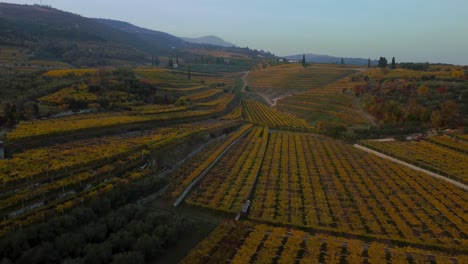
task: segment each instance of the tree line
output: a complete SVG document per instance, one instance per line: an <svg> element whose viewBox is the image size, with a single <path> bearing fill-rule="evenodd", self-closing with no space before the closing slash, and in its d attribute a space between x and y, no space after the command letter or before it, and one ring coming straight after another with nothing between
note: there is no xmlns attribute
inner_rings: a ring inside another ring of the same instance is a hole
<svg viewBox="0 0 468 264"><path fill-rule="evenodd" d="M374 116L381 125L388 125L403 126L413 123L422 126L437 128L447 127L454 128L463 125L463 117L468 113L468 109L467 105L463 103L468 99L468 92L466 82L463 78L447 77L442 80L440 76L430 75L423 75L417 78L413 77L411 80L403 78L385 78L377 79L364 76L365 85L356 85L354 89L356 97L362 97L362 101L364 110Z"/></svg>
<svg viewBox="0 0 468 264"><path fill-rule="evenodd" d="M388 65L387 59L384 57L380 57L378 63L378 67L383 68L387 67ZM396 64L395 57L393 57L391 62L391 66L389 66L393 69L396 69Z"/></svg>
<svg viewBox="0 0 468 264"><path fill-rule="evenodd" d="M147 178L139 182L132 182L124 185L120 185L111 190L93 198L80 206L63 211L58 215L7 234L0 238L0 263L7 263L146 263L154 260L163 255L166 250L174 246L182 235L186 235L191 226L185 219L174 215L158 212L142 206L131 204L142 196L150 194L162 187L167 181L155 178Z"/></svg>

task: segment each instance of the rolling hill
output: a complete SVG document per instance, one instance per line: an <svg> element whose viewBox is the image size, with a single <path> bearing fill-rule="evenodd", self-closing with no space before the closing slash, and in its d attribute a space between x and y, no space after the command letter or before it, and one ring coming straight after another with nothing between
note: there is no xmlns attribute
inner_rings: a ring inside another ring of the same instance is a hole
<svg viewBox="0 0 468 264"><path fill-rule="evenodd" d="M28 60L47 60L62 61L77 66L123 65L150 64L152 55L165 56L177 55L181 57L190 54L192 50L217 50L241 52L247 55L256 57L257 53L247 49L233 48L231 43L227 48L224 41L212 36L203 39L211 43L190 43L182 39L167 33L139 27L126 22L107 19L89 18L56 9L50 6L36 5L23 5L0 3L0 46L7 47L15 47L23 51L20 52L27 55Z"/></svg>
<svg viewBox="0 0 468 264"><path fill-rule="evenodd" d="M342 57L337 57L326 55L322 55L307 53L305 56L306 62L323 63L341 63L341 61ZM360 65L367 65L368 63L368 59L366 58L356 58L344 57L343 59L345 64ZM303 56L303 54L296 54L298 55L293 55L285 56L288 60L297 61L301 61ZM376 60L371 60L371 65L377 65L378 61Z"/></svg>
<svg viewBox="0 0 468 264"><path fill-rule="evenodd" d="M207 44L225 47L236 47L238 46L232 43L228 42L227 42L221 38L216 36L202 36L204 37L195 38L181 37L181 39L191 43L203 44Z"/></svg>
<svg viewBox="0 0 468 264"><path fill-rule="evenodd" d="M164 48L181 47L187 45L186 41L182 40L182 39L167 33L148 29L139 27L134 25L127 22L108 19L94 19L101 23L112 27L115 29L131 34L138 36L141 41L149 43L153 45L159 46L160 48Z"/></svg>
<svg viewBox="0 0 468 264"><path fill-rule="evenodd" d="M125 27L116 26L117 22L93 19L62 11L49 7L34 5L19 5L0 3L0 44L10 46L18 46L29 49L30 53L36 58L61 60L77 66L84 65L95 65L112 64L112 60L141 63L147 61L147 57L152 53L167 54L173 46L182 47L187 43L171 34L147 30L128 30L137 27L121 22Z"/></svg>

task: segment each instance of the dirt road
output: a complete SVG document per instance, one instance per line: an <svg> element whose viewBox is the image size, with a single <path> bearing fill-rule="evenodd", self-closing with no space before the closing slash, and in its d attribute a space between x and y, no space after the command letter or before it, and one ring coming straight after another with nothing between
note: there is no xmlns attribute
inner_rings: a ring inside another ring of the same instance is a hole
<svg viewBox="0 0 468 264"><path fill-rule="evenodd" d="M438 178L446 181L452 184L465 190L466 191L468 190L468 186L464 184L446 177L421 168L405 162L386 155L368 148L357 144L352 145L356 148L372 154L376 155L380 157L391 161L405 166L411 169L416 171L420 171L425 173L432 177Z"/></svg>

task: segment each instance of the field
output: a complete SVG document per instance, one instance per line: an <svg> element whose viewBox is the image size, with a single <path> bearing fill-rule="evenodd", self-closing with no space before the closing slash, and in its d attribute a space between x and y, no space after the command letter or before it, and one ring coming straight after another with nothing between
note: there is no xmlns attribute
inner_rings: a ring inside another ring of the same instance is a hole
<svg viewBox="0 0 468 264"><path fill-rule="evenodd" d="M53 60L39 60L35 59L31 56L32 52L29 50L21 47L7 46L0 45L0 73L4 74L19 73L24 73L35 72L46 69L52 69L69 68L71 65L67 63L59 61Z"/></svg>
<svg viewBox="0 0 468 264"><path fill-rule="evenodd" d="M143 82L159 86L159 88L167 92L187 94L202 93L206 94L208 88L216 88L219 90L223 90L232 91L236 80L243 74L238 72L230 73L207 73L197 72L193 70L191 72L191 79L189 80L187 76L188 75L187 70L174 70L159 68L140 68L134 71L140 76L143 77Z"/></svg>
<svg viewBox="0 0 468 264"><path fill-rule="evenodd" d="M197 107L201 109L207 109L205 108L211 109L215 109L211 111L215 111L218 112L224 110L229 104L229 103L235 99L234 95L229 93L225 93L219 97L209 101L197 103L195 105L195 109Z"/></svg>
<svg viewBox="0 0 468 264"><path fill-rule="evenodd" d="M77 13L102 11L101 17L124 6L124 0L107 7L97 1L83 1L87 9L62 11L42 0L35 4L0 3L0 263L95 264L106 263L259 264L468 264L468 63L465 31L468 0L420 5L371 1L350 2L344 11L329 5L340 1L251 1L246 5L239 2L191 1L162 1L125 3L138 8L127 9L132 21L90 18ZM233 38L232 48L214 45L215 35L205 36L203 43L191 43L172 33L193 36L204 33ZM211 33L195 26L203 24L221 29ZM152 21L156 30L139 27L144 22ZM289 57L273 54L296 48ZM459 31L457 40L446 37ZM182 17L185 10L196 16ZM437 51L432 44L443 43ZM272 13L283 3L281 12ZM423 13L427 19L416 19ZM381 22L393 22L390 27Z"/></svg>
<svg viewBox="0 0 468 264"><path fill-rule="evenodd" d="M210 73L193 71L191 80L184 69L142 67L131 70L66 69L50 71L39 77L49 81L52 87L34 100L41 107L48 106L60 109L71 102L87 102L85 113L75 114L72 110L60 117L39 116L20 121L7 136L6 146L10 156L0 162L0 244L7 244L1 234L11 234L21 241L19 248L28 248L27 253L4 253L15 261L46 243L60 248L59 240L78 230L73 224L93 215L88 207L97 212L123 207L130 202L138 204L139 216L125 210L125 221L111 214L106 223L85 228L86 241L85 250L75 254L81 256L95 246L101 254L113 253L112 243L131 246L118 247L118 252L146 248L144 256L151 256L154 248L163 251L168 247L179 247L183 263L441 263L461 264L468 261L467 219L468 197L466 191L452 184L360 150L347 142L320 134L325 124L346 127L362 127L375 124L361 108L361 99L355 92L367 84L361 75L352 75L356 69L327 65L302 67L295 64L272 66L265 62L249 73ZM361 144L416 165L466 183L467 145L464 134L451 137L433 136L418 142L380 141L362 140ZM190 251L178 244L186 238L177 237L170 241L159 241L157 237L174 237L188 221L212 226L213 232ZM275 100L274 107L252 100L250 90L270 96L296 94ZM92 229L100 230L101 226L108 228L101 240L88 236ZM243 76L248 76L247 92L241 92ZM372 76L381 72L371 69L360 74ZM16 236L26 227L31 229L26 236ZM66 234L56 233L53 224L61 227ZM174 218L174 228L162 223ZM151 214L152 210L164 211L164 216ZM48 241L44 233L53 234L54 241ZM26 237L45 237L32 241ZM54 231L44 232L44 226Z"/></svg>
<svg viewBox="0 0 468 264"><path fill-rule="evenodd" d="M274 98L280 98L287 95L301 93L331 83L356 72L356 70L337 67L325 66L314 66L304 67L299 64L287 64L278 66L268 67L265 69L255 70L250 72L247 79L248 86L254 91L264 95L272 102Z"/></svg>
<svg viewBox="0 0 468 264"><path fill-rule="evenodd" d="M172 144L178 144L195 136L212 131L231 127L236 124L225 120L225 122L205 122L179 125L143 132L117 136L103 137L83 140L47 147L35 148L16 154L10 159L0 161L0 180L2 193L1 197L0 210L2 217L8 217L20 216L24 214L31 215L39 214L43 209L47 209L54 205L70 207L76 203L78 197L85 196L102 182L106 186L118 183L123 180L132 181L147 177L156 171L161 164L150 163L151 155ZM11 223L7 222L0 225L0 231L4 232ZM158 158L158 162L162 162L163 158Z"/></svg>
<svg viewBox="0 0 468 264"><path fill-rule="evenodd" d="M220 89L209 89L198 93L186 96L187 99L191 101L199 101L209 99L212 97L223 93L224 92Z"/></svg>
<svg viewBox="0 0 468 264"><path fill-rule="evenodd" d="M176 171L171 174L171 179L170 192L172 197L176 197L180 195L184 190L186 188L215 161L215 159L228 149L232 143L247 132L251 127L251 125L243 125L239 130L234 133L230 135L224 140L212 143L209 147L192 159L186 166L190 166L189 168L185 167L180 168Z"/></svg>
<svg viewBox="0 0 468 264"><path fill-rule="evenodd" d="M8 139L11 141L17 141L26 138L30 138L51 135L61 135L86 129L91 129L110 126L150 121L152 120L171 119L175 117L174 115L162 114L157 117L155 116L141 115L143 116L124 114L90 114L51 119L36 121L22 122L18 125L17 129L8 135Z"/></svg>
<svg viewBox="0 0 468 264"><path fill-rule="evenodd" d="M243 112L247 121L257 125L266 126L274 128L293 129L308 129L312 128L308 123L303 120L276 110L269 107L264 104L251 100L243 100L242 104L243 106Z"/></svg>
<svg viewBox="0 0 468 264"><path fill-rule="evenodd" d="M210 73L202 72L198 72L196 67L191 66L191 80L188 79L188 69L179 69L153 68L139 68L134 71L144 79L144 81L154 84L158 84L164 87L181 88L198 85L205 85L212 88L221 87L229 87L233 85L234 81L243 74L240 72L226 72L228 73L220 72Z"/></svg>
<svg viewBox="0 0 468 264"><path fill-rule="evenodd" d="M79 76L87 74L93 75L92 74L96 73L97 69L62 69L60 70L52 70L47 72L42 75L50 77L56 77L58 78L63 77L69 75L74 75Z"/></svg>
<svg viewBox="0 0 468 264"><path fill-rule="evenodd" d="M164 86L175 88L181 88L195 86L199 84L194 81L187 78L187 72L163 68L139 68L135 69L135 73L143 78L147 79L148 82L152 84L158 84Z"/></svg>
<svg viewBox="0 0 468 264"><path fill-rule="evenodd" d="M148 105L132 106L131 109L132 113L135 113L135 115L140 115L155 114L169 112L173 112L186 110L188 108L185 106L165 105L160 105L157 104L153 105Z"/></svg>
<svg viewBox="0 0 468 264"><path fill-rule="evenodd" d="M363 145L383 153L437 173L448 176L466 184L468 181L468 172L466 164L468 164L468 156L459 151L458 148L466 147L466 143L459 143L456 150L452 148L448 148L440 145L425 141L415 142L385 141L386 142L373 141L370 140L361 142ZM433 140L441 141L442 140L437 138ZM445 140L443 144L448 144Z"/></svg>
<svg viewBox="0 0 468 264"><path fill-rule="evenodd" d="M377 79L386 78L402 78L406 79L411 78L419 78L426 75L430 74L439 76L447 78L450 78L451 72L451 67L445 69L430 69L427 71L419 71L407 69L398 68L391 71L385 72L380 69L376 68L377 69L372 69L365 73L370 76Z"/></svg>
<svg viewBox="0 0 468 264"><path fill-rule="evenodd" d="M208 74L194 74L192 77L193 80L201 83L205 83L206 85L222 87L226 87L233 86L236 79L240 78L242 75L242 73L236 72L232 73L228 73Z"/></svg>
<svg viewBox="0 0 468 264"><path fill-rule="evenodd" d="M272 134L255 190L249 218L275 223L329 229L345 233L358 234L431 244L449 244L457 247L458 241L462 241L462 245L466 243L464 236L466 215L461 209L466 207L466 195L461 189L444 182L413 171L390 162L354 149L350 146L329 138L304 134L278 132Z"/></svg>
<svg viewBox="0 0 468 264"><path fill-rule="evenodd" d="M326 137L306 133L278 132L267 133L266 128L256 127L246 137L241 139L209 172L185 200L186 205L220 211L233 215L240 212L248 199L251 203L248 213L240 215L253 221L278 226L292 227L303 230L313 230L361 240L382 241L418 247L436 248L443 251L451 249L460 252L466 245L466 215L464 211L468 202L465 191L453 185L356 149L340 141Z"/></svg>
<svg viewBox="0 0 468 264"><path fill-rule="evenodd" d="M118 125L125 125L168 120L180 119L208 115L224 109L224 105L212 110L197 111L177 112L164 113L153 115L135 115L129 114L111 115L103 114L105 115L94 114L76 117L71 117L56 119L52 119L45 121L28 122L20 123L16 130L8 135L8 139L13 142L23 139L36 138L53 135L66 135L66 134L89 129L93 129L103 127L110 127ZM228 97L222 103L229 102L232 98ZM218 104L213 104L213 106L218 106Z"/></svg>
<svg viewBox="0 0 468 264"><path fill-rule="evenodd" d="M200 183L196 191L192 192L186 201L189 204L235 213L239 212L244 202L248 199L253 186L254 181L260 169L260 164L263 159L268 140L268 129L257 127L252 130L248 135L235 145L233 149L219 161L219 162Z"/></svg>
<svg viewBox="0 0 468 264"><path fill-rule="evenodd" d="M75 100L85 100L91 102L96 102L97 98L95 94L89 92L87 85L81 85L79 86L64 88L56 92L40 98L38 100L45 103L58 105L64 103L66 99L72 98Z"/></svg>
<svg viewBox="0 0 468 264"><path fill-rule="evenodd" d="M326 121L346 125L346 126L353 125L366 124L369 122L356 104L354 98L344 92L348 93L353 90L356 85L363 84L358 82L353 82L349 77L336 82L300 94L294 95L281 99L277 102L277 109L291 113L298 117L303 119L310 123L315 124L319 121Z"/></svg>
<svg viewBox="0 0 468 264"><path fill-rule="evenodd" d="M53 135L63 135L100 128L110 128L125 125L135 125L153 122L158 122L169 121L179 119L181 120L212 115L221 115L222 113L234 98L233 94L224 94L223 96L203 103L198 103L197 106L204 106L202 110L184 108L180 108L172 106L168 107L157 106L145 107L136 107L134 111L126 112L86 114L57 118L24 122L20 122L15 130L8 135L8 140L12 142L17 142L24 139L37 138Z"/></svg>
<svg viewBox="0 0 468 264"><path fill-rule="evenodd" d="M229 120L238 119L242 118L243 109L242 105L237 106L232 112L226 115L221 118L223 120Z"/></svg>
<svg viewBox="0 0 468 264"><path fill-rule="evenodd" d="M183 137L187 131L195 131L206 128L189 125L182 126L170 127L160 129L153 135L126 138L125 136L118 136L93 139L81 141L49 147L32 149L24 152L16 154L10 159L0 161L2 165L0 172L2 183L7 185L11 181L20 181L33 178L37 175L43 175L46 171L51 174L55 172L66 170L72 170L79 167L85 167L89 163L100 163L99 160L110 160L111 158L120 157L125 154L141 150L155 148L151 146L160 140L175 139L180 136ZM213 126L206 123L207 127Z"/></svg>
<svg viewBox="0 0 468 264"><path fill-rule="evenodd" d="M466 263L467 257L462 255L454 257L441 252L433 252L410 247L404 248L392 247L378 242L366 243L358 240L327 235L314 234L295 229L271 226L246 222L234 223L225 223L212 232L209 237L193 249L181 263L187 264L198 263L223 263L227 262L234 263L301 263L378 263Z"/></svg>
<svg viewBox="0 0 468 264"><path fill-rule="evenodd" d="M429 141L454 150L459 151L466 154L468 153L468 142L460 140L446 136L433 136L428 139Z"/></svg>
<svg viewBox="0 0 468 264"><path fill-rule="evenodd" d="M445 62L466 60L466 55L454 50L444 54L429 54L429 47L422 47L418 56L441 59L441 63L406 63L403 55L375 60L377 47L368 46L366 58L333 57L308 54L281 57L259 47L222 47L205 43L189 43L168 33L147 30L123 21L92 19L71 12L64 12L41 2L33 5L0 4L0 263L82 263L287 264L468 264L468 65L452 65ZM204 22L253 25L234 8L240 5L232 1L229 13L211 7L213 0L195 12ZM350 29L355 21L348 19L349 25L339 25L342 12L320 14L321 8L304 11L317 20L322 14L335 28ZM328 46L328 52L348 56L337 49L340 45L358 51L356 35L351 31L340 34L344 41ZM263 26L267 26L269 3L244 5ZM274 17L279 24L294 27L307 20L300 16L288 21L285 9ZM360 12L344 12L366 18L370 14L364 5L350 5L360 7ZM180 12L171 12L171 29L180 21ZM324 27L312 28L306 33L314 37L317 31L332 32ZM332 37L308 48L316 49L338 37ZM354 27L374 38L379 37L364 28ZM386 31L375 18L373 29ZM447 21L435 18L428 22L442 21L438 28L443 28ZM265 31L257 30L255 38L265 37ZM153 20L162 19L153 8ZM407 5L406 15L411 16L411 5ZM282 35L281 26L271 29Z"/></svg>

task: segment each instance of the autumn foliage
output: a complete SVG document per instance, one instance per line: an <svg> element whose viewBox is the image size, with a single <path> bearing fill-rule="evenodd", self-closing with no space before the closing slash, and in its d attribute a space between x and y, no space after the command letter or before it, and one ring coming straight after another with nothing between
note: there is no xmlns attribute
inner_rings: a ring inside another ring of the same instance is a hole
<svg viewBox="0 0 468 264"><path fill-rule="evenodd" d="M394 263L429 263L433 258L439 263L452 263L452 257L444 253L409 247L397 247L376 242L365 243L361 241L353 239L321 234L314 234L300 230L289 228L271 226L246 222L234 223L227 222L221 225L211 233L211 235L190 251L189 255L182 260L182 264L203 263L223 263L228 259L233 263L239 264L248 263L356 263L386 263L390 261ZM460 263L467 260L463 254L453 258Z"/></svg>

